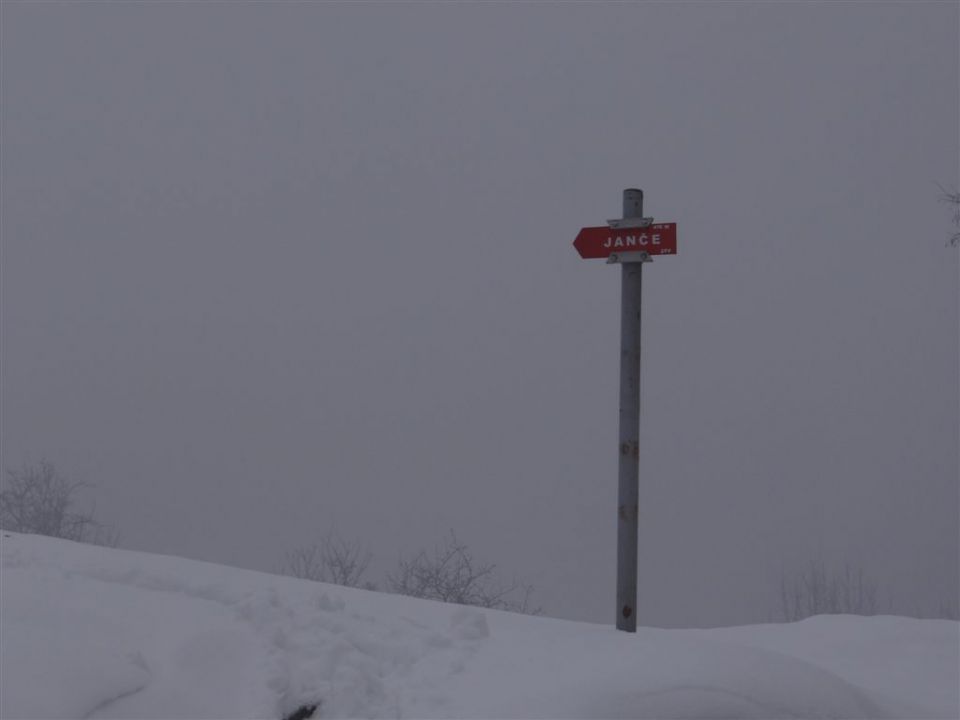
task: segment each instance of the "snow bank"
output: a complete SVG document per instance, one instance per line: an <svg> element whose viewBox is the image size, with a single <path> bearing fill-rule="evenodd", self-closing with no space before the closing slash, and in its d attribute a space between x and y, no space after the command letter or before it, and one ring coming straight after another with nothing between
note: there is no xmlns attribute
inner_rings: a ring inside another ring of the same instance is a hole
<svg viewBox="0 0 960 720"><path fill-rule="evenodd" d="M320 703L319 717L712 718L959 718L960 628L956 622L895 618L820 617L793 624L689 631L642 629L633 637L605 627L454 606L303 581L175 558L105 549L46 538L3 533L0 585L0 718L279 718L303 704Z"/></svg>
<svg viewBox="0 0 960 720"><path fill-rule="evenodd" d="M0 656L0 718L32 717L53 718L85 717L109 700L139 691L148 685L149 674L134 646L114 641L124 630L103 612L89 608L71 609L64 599L70 597L69 589L49 578L35 578L33 582L23 582L21 578L4 570L0 634L2 649Z"/></svg>

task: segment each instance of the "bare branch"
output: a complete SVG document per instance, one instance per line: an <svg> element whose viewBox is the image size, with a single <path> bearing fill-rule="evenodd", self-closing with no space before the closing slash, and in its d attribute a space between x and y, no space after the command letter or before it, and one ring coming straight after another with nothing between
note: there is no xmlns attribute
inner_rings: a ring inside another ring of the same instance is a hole
<svg viewBox="0 0 960 720"><path fill-rule="evenodd" d="M279 571L283 574L302 579L317 581L325 581L321 550L317 545L299 548L287 553Z"/></svg>
<svg viewBox="0 0 960 720"><path fill-rule="evenodd" d="M293 550L286 555L280 569L281 573L303 579L324 582L353 587L374 587L369 583L364 583L362 578L372 558L371 553L365 550L358 541L352 542L343 539L335 533L330 533L317 544Z"/></svg>
<svg viewBox="0 0 960 720"><path fill-rule="evenodd" d="M91 513L79 512L75 510L77 492L86 487L84 483L71 481L60 474L52 463L44 459L33 465L25 464L19 469L6 471L6 478L0 493L0 526L9 531L38 534L78 541L109 545L115 544L118 537L115 530L98 522Z"/></svg>
<svg viewBox="0 0 960 720"><path fill-rule="evenodd" d="M452 529L449 537L430 554L422 550L411 559L399 558L397 572L388 576L388 584L392 592L450 603L537 614L542 611L538 608L532 608L529 600L533 589L514 580L511 584L500 584L494 576L495 564L476 562L466 545L459 541ZM519 601L512 599L518 593L522 596Z"/></svg>
<svg viewBox="0 0 960 720"><path fill-rule="evenodd" d="M960 192L946 190L943 186L938 184L941 194L940 200L949 204L954 208L952 217L953 225L957 228L948 239L947 244L954 247L960 246Z"/></svg>
<svg viewBox="0 0 960 720"><path fill-rule="evenodd" d="M791 622L822 614L845 614L872 615L877 613L877 585L865 577L862 569L853 570L849 565L845 565L843 572L830 574L823 560L810 562L804 573L789 580L785 574L781 574L780 587L781 613L784 621Z"/></svg>
<svg viewBox="0 0 960 720"><path fill-rule="evenodd" d="M322 543L321 552L322 563L329 582L340 585L355 587L359 587L363 576L372 558L372 554L362 548L359 542L349 542L334 533L329 533Z"/></svg>

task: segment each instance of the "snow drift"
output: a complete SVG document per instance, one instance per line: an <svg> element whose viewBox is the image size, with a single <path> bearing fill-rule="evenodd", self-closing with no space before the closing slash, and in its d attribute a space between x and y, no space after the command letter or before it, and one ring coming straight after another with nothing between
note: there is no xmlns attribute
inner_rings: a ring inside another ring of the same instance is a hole
<svg viewBox="0 0 960 720"><path fill-rule="evenodd" d="M3 533L0 588L0 717L13 718L281 718L303 705L320 703L316 717L720 718L960 718L960 626L957 622L889 617L820 616L799 623L704 630L641 630L632 636L607 627L449 605L310 582L176 558L101 548L41 537Z"/></svg>

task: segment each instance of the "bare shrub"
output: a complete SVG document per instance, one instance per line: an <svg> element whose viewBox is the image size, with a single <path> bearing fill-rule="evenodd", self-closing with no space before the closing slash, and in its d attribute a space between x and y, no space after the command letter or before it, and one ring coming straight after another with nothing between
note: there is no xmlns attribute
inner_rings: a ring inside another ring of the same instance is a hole
<svg viewBox="0 0 960 720"><path fill-rule="evenodd" d="M948 599L941 599L938 604L938 607L933 617L941 619L960 620L960 604L956 599L952 600Z"/></svg>
<svg viewBox="0 0 960 720"><path fill-rule="evenodd" d="M948 240L948 245L956 247L960 244L960 192L947 190L942 186L940 186L941 196L940 200L951 206L953 211L952 219L954 225L957 229L953 231Z"/></svg>
<svg viewBox="0 0 960 720"><path fill-rule="evenodd" d="M292 550L286 554L280 568L282 574L302 579L317 581L324 581L325 576L319 545L312 545Z"/></svg>
<svg viewBox="0 0 960 720"><path fill-rule="evenodd" d="M805 571L789 580L785 576L781 576L781 612L784 621L791 622L822 614L842 614L873 615L877 613L877 584L865 577L862 569L853 570L849 565L845 565L843 572L830 574L822 561L811 561Z"/></svg>
<svg viewBox="0 0 960 720"><path fill-rule="evenodd" d="M372 558L371 553L365 550L359 542L346 541L335 533L328 533L319 543L294 550L287 554L281 567L281 573L299 578L353 587L363 587L367 589L376 589L370 582L363 582L362 578Z"/></svg>
<svg viewBox="0 0 960 720"><path fill-rule="evenodd" d="M508 584L499 583L494 575L495 564L476 562L465 544L458 540L452 530L449 536L430 553L421 551L411 559L400 558L395 574L388 575L388 585L391 591L399 594L451 603L512 611L530 614L539 614L541 610L530 606L531 587L515 580Z"/></svg>
<svg viewBox="0 0 960 720"><path fill-rule="evenodd" d="M8 531L37 534L77 541L114 546L117 542L118 536L116 530L97 521L91 513L76 510L76 494L87 484L68 480L48 460L42 460L33 465L25 464L20 468L6 471L6 478L0 493L0 527Z"/></svg>

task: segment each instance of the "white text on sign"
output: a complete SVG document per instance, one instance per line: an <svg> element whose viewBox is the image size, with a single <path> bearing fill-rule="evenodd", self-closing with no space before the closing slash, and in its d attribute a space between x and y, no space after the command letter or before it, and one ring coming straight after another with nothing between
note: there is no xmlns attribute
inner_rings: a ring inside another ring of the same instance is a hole
<svg viewBox="0 0 960 720"><path fill-rule="evenodd" d="M652 245L660 245L660 234L650 234L643 233L638 235L614 236L610 236L603 244L603 248L646 247Z"/></svg>

